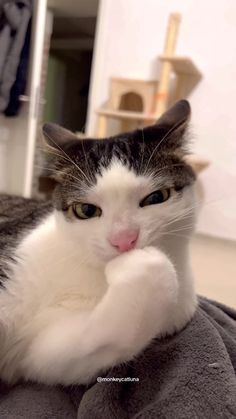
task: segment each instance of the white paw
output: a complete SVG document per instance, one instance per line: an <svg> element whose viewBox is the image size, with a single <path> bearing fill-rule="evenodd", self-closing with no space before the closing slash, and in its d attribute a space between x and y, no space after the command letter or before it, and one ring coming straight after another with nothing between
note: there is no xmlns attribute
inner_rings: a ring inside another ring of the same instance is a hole
<svg viewBox="0 0 236 419"><path fill-rule="evenodd" d="M110 285L114 284L127 283L142 282L144 289L149 285L159 289L163 288L177 291L178 287L178 284L174 267L169 259L162 251L152 247L147 247L143 249L135 249L129 252L123 253L108 263L105 271L107 280Z"/></svg>

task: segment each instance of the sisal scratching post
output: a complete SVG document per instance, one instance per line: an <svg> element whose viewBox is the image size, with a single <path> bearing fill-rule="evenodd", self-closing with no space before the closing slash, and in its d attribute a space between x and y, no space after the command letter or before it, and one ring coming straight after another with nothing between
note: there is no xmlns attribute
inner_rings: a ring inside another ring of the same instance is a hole
<svg viewBox="0 0 236 419"><path fill-rule="evenodd" d="M163 61L161 65L160 79L159 80L158 91L156 97L157 103L156 101L155 115L157 119L164 113L167 108L168 104L168 100L170 83L170 76L172 68L170 62ZM174 54L177 39L178 31L181 18L180 14L176 13L172 13L169 19L167 32L164 50L164 55L169 56L175 55Z"/></svg>

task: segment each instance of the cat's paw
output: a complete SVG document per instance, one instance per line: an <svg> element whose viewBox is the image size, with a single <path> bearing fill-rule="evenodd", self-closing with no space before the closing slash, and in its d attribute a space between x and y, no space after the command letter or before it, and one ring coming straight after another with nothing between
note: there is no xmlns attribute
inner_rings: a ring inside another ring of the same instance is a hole
<svg viewBox="0 0 236 419"><path fill-rule="evenodd" d="M178 286L175 269L168 257L160 250L153 247L146 247L143 249L135 249L129 252L123 253L108 263L105 270L108 284L112 285L123 283L128 283L141 282L144 288L148 286L156 288L164 288L177 291Z"/></svg>

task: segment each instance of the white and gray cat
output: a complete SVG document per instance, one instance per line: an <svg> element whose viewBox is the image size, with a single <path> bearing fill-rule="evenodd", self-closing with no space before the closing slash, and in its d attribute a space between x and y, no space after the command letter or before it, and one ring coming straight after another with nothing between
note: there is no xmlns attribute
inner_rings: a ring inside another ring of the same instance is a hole
<svg viewBox="0 0 236 419"><path fill-rule="evenodd" d="M195 211L194 172L185 161L187 150L186 130L190 114L190 107L187 101L180 101L172 108L153 126L102 140L89 139L80 141L70 132L53 124L45 124L44 131L48 152L48 172L57 182L54 195L54 208L32 229L24 233L9 260L0 292L0 378L9 382L25 379L51 384L89 383L109 367L132 359L156 337L174 333L184 327L193 315L197 304L189 261L188 247L195 221Z"/></svg>

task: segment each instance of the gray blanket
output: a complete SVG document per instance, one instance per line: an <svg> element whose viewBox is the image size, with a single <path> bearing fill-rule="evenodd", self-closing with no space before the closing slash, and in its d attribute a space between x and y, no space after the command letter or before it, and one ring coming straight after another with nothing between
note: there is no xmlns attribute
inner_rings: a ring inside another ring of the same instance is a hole
<svg viewBox="0 0 236 419"><path fill-rule="evenodd" d="M236 312L219 304L200 298L198 310L191 322L179 333L174 336L160 341L156 339L137 359L125 365L117 366L102 376L111 379L130 377L139 378L139 381L120 382L114 381L95 383L88 387L55 388L34 384L19 384L11 389L3 384L0 387L0 419L64 419L68 418L93 419L132 418L199 419L236 418Z"/></svg>
<svg viewBox="0 0 236 419"><path fill-rule="evenodd" d="M179 333L171 337L161 340L156 339L148 348L133 361L110 370L104 375L109 381L100 383L96 382L87 387L82 386L66 388L58 387L49 387L31 383L19 384L11 388L0 382L0 419L77 419L124 419L129 418L142 419L146 418L177 419L199 419L236 418L236 312L220 304L200 298L198 308L191 322ZM50 203L1 195L0 200L0 281L5 279L1 270L1 259L6 249L14 247L22 230L27 226L34 223L50 209ZM140 381L122 381L122 379L136 378ZM121 381L111 381L113 377Z"/></svg>

